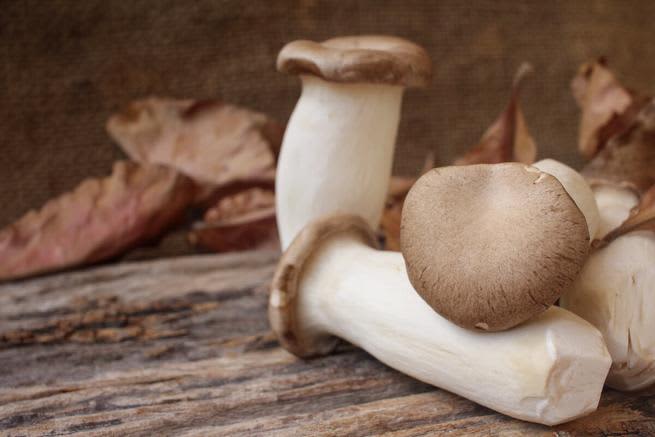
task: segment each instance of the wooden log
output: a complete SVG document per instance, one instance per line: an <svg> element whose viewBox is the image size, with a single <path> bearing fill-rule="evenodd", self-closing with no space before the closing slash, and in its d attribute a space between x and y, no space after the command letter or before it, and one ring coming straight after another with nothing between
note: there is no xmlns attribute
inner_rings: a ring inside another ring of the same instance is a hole
<svg viewBox="0 0 655 437"><path fill-rule="evenodd" d="M418 435L448 433L455 435L655 435L655 389L629 395L607 389L597 413L553 429L508 418L450 393L425 385L386 367L361 350L344 344L331 356L303 362L279 348L266 320L267 288L278 256L276 252L257 251L227 255L211 255L113 265L0 285L0 434L9 436L56 434L102 435Z"/></svg>

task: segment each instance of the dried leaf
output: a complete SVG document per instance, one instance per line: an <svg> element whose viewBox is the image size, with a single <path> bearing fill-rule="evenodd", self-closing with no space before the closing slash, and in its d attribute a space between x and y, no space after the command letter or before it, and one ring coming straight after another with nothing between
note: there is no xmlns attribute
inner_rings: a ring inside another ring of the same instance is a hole
<svg viewBox="0 0 655 437"><path fill-rule="evenodd" d="M595 242L595 247L602 247L613 240L628 233L638 231L651 231L655 232L655 184L650 189L643 194L638 205L632 210L629 216L620 226L609 233L600 241Z"/></svg>
<svg viewBox="0 0 655 437"><path fill-rule="evenodd" d="M152 98L133 102L123 111L110 117L107 123L107 130L112 137L133 160L140 162L165 164L177 169L207 188L203 193L205 197L212 190L237 182L270 181L274 179L276 158L282 138L283 128L263 114L214 100L206 101L178 100L158 98Z"/></svg>
<svg viewBox="0 0 655 437"><path fill-rule="evenodd" d="M580 124L578 145L580 153L587 159L591 159L604 148L609 139L624 132L633 122L637 114L644 104L644 99L637 96L632 92L621 85L613 74L607 67L605 59L600 59L594 62L582 65L571 84L573 94L582 111Z"/></svg>
<svg viewBox="0 0 655 437"><path fill-rule="evenodd" d="M434 153L429 153L426 158L422 169L417 177L401 177L395 176L391 178L384 211L381 219L380 228L386 250L400 251L400 228L402 209L406 195L419 177L434 167L435 162Z"/></svg>
<svg viewBox="0 0 655 437"><path fill-rule="evenodd" d="M0 279L11 279L61 269L72 266L91 263L114 256L142 241L154 238L178 219L195 196L195 187L191 180L171 169L156 165L145 165L124 161L114 163L113 174L103 179L89 179L83 182L73 191L48 202L38 211L31 211L16 222L0 231Z"/></svg>
<svg viewBox="0 0 655 437"><path fill-rule="evenodd" d="M519 96L522 82L527 75L532 72L532 67L528 64L522 64L516 74L509 103L499 117L487 130L483 135L478 145L473 148L455 161L455 165L465 165L485 163L490 164L512 161L516 161L531 165L536 157L537 147L527 128L522 110L519 103Z"/></svg>
<svg viewBox="0 0 655 437"><path fill-rule="evenodd" d="M602 150L583 168L582 173L592 184L603 183L610 183L628 187L640 192L648 190L655 182L655 100L651 100L642 109L635 118L631 126L621 134L610 139Z"/></svg>
<svg viewBox="0 0 655 437"><path fill-rule="evenodd" d="M189 239L192 244L214 252L222 252L244 250L259 248L275 248L279 247L276 224L274 191L260 188L251 188L246 190L224 197L213 207L206 212L202 223L196 224L189 235Z"/></svg>
<svg viewBox="0 0 655 437"><path fill-rule="evenodd" d="M223 222L240 218L255 211L266 210L274 207L275 203L275 197L273 191L263 189L258 187L254 187L240 192L234 195L223 198L213 207L207 210L204 217L205 221L210 223Z"/></svg>
<svg viewBox="0 0 655 437"><path fill-rule="evenodd" d="M381 220L380 227L384 241L384 248L387 250L396 251L400 251L400 228L402 213L402 209L404 202L404 197L403 197L387 203Z"/></svg>

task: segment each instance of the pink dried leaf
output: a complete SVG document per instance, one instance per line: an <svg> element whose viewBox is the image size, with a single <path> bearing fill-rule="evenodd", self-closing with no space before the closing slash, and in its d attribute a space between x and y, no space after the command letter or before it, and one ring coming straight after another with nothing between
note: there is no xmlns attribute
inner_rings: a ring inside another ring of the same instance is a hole
<svg viewBox="0 0 655 437"><path fill-rule="evenodd" d="M639 111L643 106L644 101L622 85L607 67L605 59L601 59L582 65L571 83L572 92L582 111L579 130L578 147L581 154L588 159L595 157L606 145L611 138L622 133L631 125Z"/></svg>
<svg viewBox="0 0 655 437"><path fill-rule="evenodd" d="M111 176L100 179L87 179L74 190L49 201L38 211L30 211L16 222L0 231L0 279L12 279L100 261L119 254L143 241L155 238L178 219L195 196L195 187L191 180L171 169L156 165L142 165L132 162L120 161L115 163Z"/></svg>
<svg viewBox="0 0 655 437"><path fill-rule="evenodd" d="M582 173L591 184L608 183L628 187L640 193L644 192L655 184L655 99L646 103L635 117L631 125L624 132L611 138L603 149L582 169Z"/></svg>
<svg viewBox="0 0 655 437"><path fill-rule="evenodd" d="M204 197L213 190L233 183L274 180L276 160L282 138L283 128L264 114L214 100L201 101L168 99L153 97L131 103L121 112L110 117L107 123L107 131L131 159L139 162L164 164L177 169L205 187Z"/></svg>
<svg viewBox="0 0 655 437"><path fill-rule="evenodd" d="M189 240L193 245L215 252L222 252L279 247L276 223L274 194L272 190L254 187L221 198L217 204L206 212L203 222L196 224L188 236Z"/></svg>

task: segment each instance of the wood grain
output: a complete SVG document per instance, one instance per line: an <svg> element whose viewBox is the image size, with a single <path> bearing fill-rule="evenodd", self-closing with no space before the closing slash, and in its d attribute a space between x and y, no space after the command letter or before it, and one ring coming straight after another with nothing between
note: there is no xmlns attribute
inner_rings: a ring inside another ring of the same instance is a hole
<svg viewBox="0 0 655 437"><path fill-rule="evenodd" d="M383 365L364 352L344 343L332 356L303 362L279 348L266 320L267 286L278 258L275 252L260 251L229 255L211 255L113 265L0 285L0 434L11 436L36 435L272 435L381 435L408 436L441 434L482 436L493 435L655 435L655 389L629 395L607 389L598 412L559 427L549 428L511 419L452 394L415 381Z"/></svg>

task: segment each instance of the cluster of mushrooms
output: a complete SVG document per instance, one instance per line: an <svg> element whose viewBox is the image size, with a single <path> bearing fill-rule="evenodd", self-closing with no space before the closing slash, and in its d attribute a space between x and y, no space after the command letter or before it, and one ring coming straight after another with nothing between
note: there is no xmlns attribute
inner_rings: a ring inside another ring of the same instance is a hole
<svg viewBox="0 0 655 437"><path fill-rule="evenodd" d="M285 133L277 171L276 206L283 254L271 285L269 320L283 347L301 358L328 354L341 338L364 349L384 363L408 375L515 418L550 425L566 422L596 410L604 383L625 390L641 389L655 381L655 345L646 333L655 331L654 317L625 321L599 310L609 298L615 307L640 300L637 312L653 311L654 301L643 284L655 284L655 269L641 269L647 257L655 258L655 235L637 232L621 238L590 257L590 243L625 219L637 200L630 191L618 186L594 190L578 172L555 160L542 160L531 166L520 163L485 164L431 169L417 181L404 201L401 228L401 252L379 251L376 235L389 183L403 88L425 86L431 78L431 63L424 49L410 42L393 36L339 37L322 42L294 41L283 48L278 57L278 70L301 76L303 90ZM617 257L624 257L621 272L616 267ZM621 338L629 322L629 338ZM635 272L649 277L635 280Z"/></svg>

